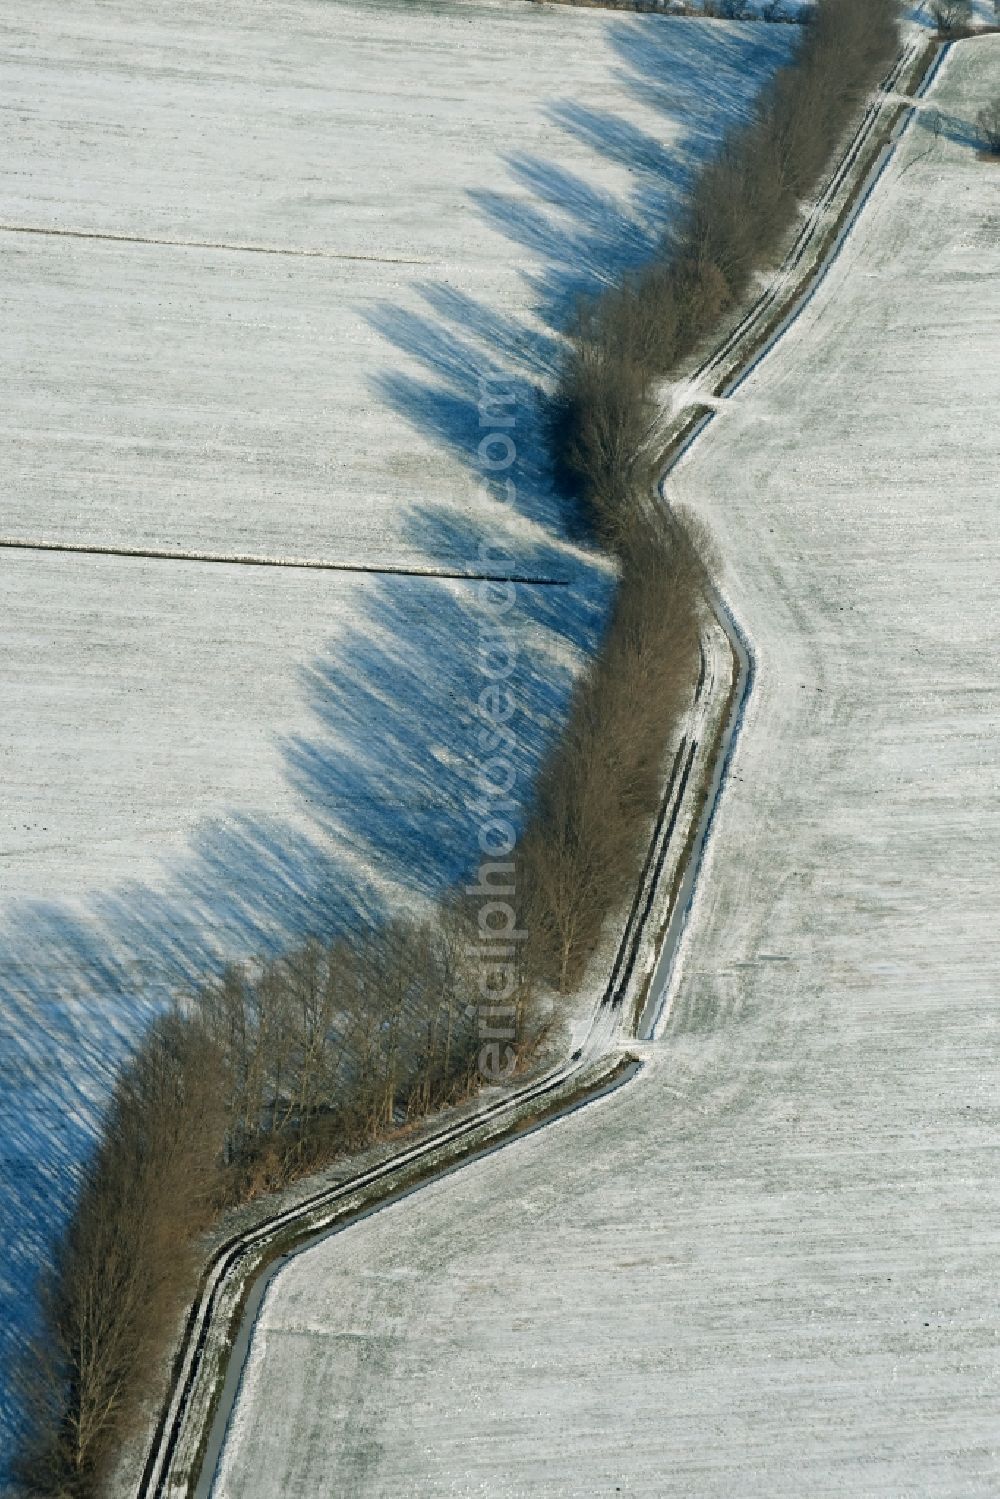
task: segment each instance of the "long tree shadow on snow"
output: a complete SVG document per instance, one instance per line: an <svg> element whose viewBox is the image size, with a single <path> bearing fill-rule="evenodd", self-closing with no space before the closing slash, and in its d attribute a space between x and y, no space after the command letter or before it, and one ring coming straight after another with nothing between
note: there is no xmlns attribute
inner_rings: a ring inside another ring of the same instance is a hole
<svg viewBox="0 0 1000 1499"><path fill-rule="evenodd" d="M725 133L748 120L760 80L788 60L798 40L798 28L762 25L722 26L712 22L652 20L652 24L639 20L610 22L605 35L618 61L616 79L627 95L654 112L664 133L655 135L622 116L568 99L551 101L544 111L554 140L570 134L595 154L627 169L632 180L626 196L604 192L547 156L515 154L507 159L511 189L476 192L472 198L486 219L517 246L543 262L524 269L537 314L552 330L564 327L574 302L582 295L593 295L647 261L660 247L666 231L676 220L698 168L716 151Z"/></svg>
<svg viewBox="0 0 1000 1499"><path fill-rule="evenodd" d="M369 580L353 623L301 672L313 728L281 744L285 767L302 806L296 823L242 811L205 825L158 885L130 884L80 902L33 903L9 908L0 927L3 969L0 1221L12 1229L0 1280L0 1362L7 1369L31 1320L34 1279L64 1218L116 1073L160 1004L204 980L229 957L275 953L309 934L324 938L379 920L392 901L428 899L472 868L476 857L477 698L483 682L478 652L488 612L474 585L398 578ZM448 284L416 286L419 307L388 304L370 310L371 321L412 367L389 369L377 380L380 400L459 460L496 501L474 521L456 509L414 507L406 539L424 555L473 560L483 539L504 545L520 569L567 580L566 588L517 588L512 620L520 656L513 681L517 786L525 795L567 707L575 669L600 639L614 580L606 562L567 541L577 530L550 482L543 441L544 388L558 361L558 332L573 300L648 258L699 161L746 111L756 77L789 55L787 28L716 28L697 23L620 20L606 28L627 91L664 117L662 140L606 112L557 99L544 112L551 158L518 154L507 161L510 191L474 195L477 210L519 250L531 314L513 317ZM477 459L482 375L501 380L517 411L516 496L511 500L502 481L485 482ZM558 163L558 141L566 134L631 172L627 198L604 193ZM0 1391L0 1445L9 1451L18 1413L7 1382Z"/></svg>
<svg viewBox="0 0 1000 1499"><path fill-rule="evenodd" d="M301 824L241 813L206 824L160 885L125 885L81 903L32 903L7 911L2 932L4 1004L0 1035L4 1089L0 1110L4 1145L0 1187L0 1221L17 1226L0 1274L0 1349L7 1368L30 1320L35 1275L66 1212L115 1075L159 1006L200 984L231 956L275 954L308 934L326 938L379 921L391 906L427 900L472 868L476 846L477 698L484 681L478 651L487 613L474 584L396 578L367 580L361 615L319 657L302 667L301 680L313 727L280 745L286 769L302 808ZM612 576L607 568L577 566L573 588L517 587L509 620L519 652L511 689L517 704L514 757L518 789L526 793L568 701L574 666L595 647L605 615ZM473 557L482 534L459 516L419 510L412 518L411 539L433 555ZM537 540L519 558L546 572L567 572L564 551ZM0 1429L11 1432L17 1412L5 1388Z"/></svg>
<svg viewBox="0 0 1000 1499"><path fill-rule="evenodd" d="M677 217L698 166L717 149L725 132L747 120L759 80L788 59L798 40L798 28L757 25L723 27L711 22L613 21L606 29L621 87L663 122L660 136L616 114L568 99L549 101L544 110L550 142L567 135L630 174L628 192L615 196L550 158L514 152L505 160L509 186L470 194L480 216L513 244L528 294L528 314L508 317L447 283L424 281L413 287L424 307L385 302L369 310L368 322L423 373L389 370L375 382L374 393L421 433L450 450L480 485L484 482L477 450L483 434L479 408L484 376L502 385L517 416L517 515L545 527L553 536L580 540L581 527L552 488L544 431L545 393L559 364L561 332L580 296L592 295L650 259Z"/></svg>

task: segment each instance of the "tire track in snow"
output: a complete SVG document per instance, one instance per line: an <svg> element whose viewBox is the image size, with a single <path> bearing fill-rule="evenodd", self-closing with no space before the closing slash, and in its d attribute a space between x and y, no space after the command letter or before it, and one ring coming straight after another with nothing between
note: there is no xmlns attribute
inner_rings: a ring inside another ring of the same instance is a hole
<svg viewBox="0 0 1000 1499"><path fill-rule="evenodd" d="M168 1390L137 1492L137 1499L163 1499L175 1486L172 1467L224 1284L244 1257L309 1215L403 1169L422 1156L463 1139L501 1115L539 1104L583 1075L601 1054L611 1056L623 1037L621 1001L641 945L634 924L644 926L652 913L653 898L643 896L650 876L655 884L665 862L678 815L668 815L687 787L696 741L685 735L676 754L649 852L606 988L594 1014L587 1040L568 1062L368 1172L329 1187L219 1247L206 1270L198 1297L190 1310ZM722 595L712 587L709 603L732 648L737 669L729 708L708 791L652 979L646 1007L634 1030L639 1037L651 1037L661 1020L700 869L752 688L755 665L752 647ZM906 43L866 110L834 172L783 263L777 283L764 292L695 375L702 379L719 369L741 340L767 324L770 314L782 305L782 292L822 230L823 215L856 166L906 70L918 60L919 43ZM901 136L898 129L872 170L860 183L846 221L831 250L806 278L807 284L792 309L749 360L754 366L784 333L810 298L813 278L822 279L858 219ZM180 1478L184 1492L209 1496L216 1462L238 1392L242 1363L229 1369L222 1398L214 1413L208 1450L199 1452L195 1471ZM247 1289L247 1316L241 1320L240 1348L247 1351L255 1313L269 1281L286 1260L329 1234L344 1231L361 1213L320 1231L259 1274ZM671 456L658 487L665 501L666 480L714 416L713 411L696 423ZM642 1069L639 1060L623 1076L603 1082L601 1095L623 1085ZM943 55L940 51L915 97L928 88ZM474 1152L447 1165L448 1172L480 1156ZM696 693L695 708L704 690L704 677ZM575 1107L598 1095L586 1092ZM902 128L913 118L914 100ZM440 1169L423 1180L438 1178Z"/></svg>

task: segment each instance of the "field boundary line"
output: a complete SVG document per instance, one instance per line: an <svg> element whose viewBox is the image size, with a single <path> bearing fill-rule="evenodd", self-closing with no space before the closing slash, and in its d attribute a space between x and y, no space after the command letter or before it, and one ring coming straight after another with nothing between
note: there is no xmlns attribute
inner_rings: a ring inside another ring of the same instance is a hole
<svg viewBox="0 0 1000 1499"><path fill-rule="evenodd" d="M397 265L432 266L439 264L437 260L429 258L387 256L326 250L318 248L272 246L250 242L203 241L128 234L111 230L89 230L6 223L0 223L0 233L158 247L199 249L224 252Z"/></svg>
<svg viewBox="0 0 1000 1499"><path fill-rule="evenodd" d="M567 587L570 580L539 575L524 575L501 569L488 572L411 566L400 564L354 563L302 558L272 558L247 554L230 554L79 543L26 540L0 537L0 549L77 555L229 566L335 572L477 582L508 582L528 586Z"/></svg>

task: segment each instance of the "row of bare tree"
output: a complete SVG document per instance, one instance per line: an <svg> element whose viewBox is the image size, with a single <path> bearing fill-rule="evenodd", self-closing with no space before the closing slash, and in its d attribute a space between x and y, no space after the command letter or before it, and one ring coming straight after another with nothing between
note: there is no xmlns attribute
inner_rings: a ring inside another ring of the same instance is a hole
<svg viewBox="0 0 1000 1499"><path fill-rule="evenodd" d="M31 1494L62 1496L90 1494L119 1436L129 1427L190 1276L192 1239L212 1213L217 1183L217 1148L224 1126L218 1050L209 1034L196 1020L171 1013L157 1022L118 1084L97 1150L85 1170L77 1204L43 1288L42 1327L21 1370L25 1403L32 1427L20 1464L20 1475Z"/></svg>
<svg viewBox="0 0 1000 1499"><path fill-rule="evenodd" d="M155 1025L120 1078L105 1127L45 1289L43 1330L25 1367L26 1392L35 1427L21 1470L35 1494L88 1496L96 1492L156 1375L169 1328L191 1287L192 1239L219 1209L252 1197L470 1093L479 1076L482 935L476 905L464 885L452 891L424 921L404 917L332 945L312 941L276 960L233 968ZM511 875L523 932L507 1002L518 1013L514 1029L522 1055L529 1055L543 1025L530 1003L540 987L565 992L577 983L609 917L629 890L659 793L665 745L689 702L698 660L699 567L686 541L649 515L635 523L623 551L623 575L602 649L577 687L566 727L543 768Z"/></svg>
<svg viewBox="0 0 1000 1499"><path fill-rule="evenodd" d="M819 0L793 60L766 87L749 124L732 133L700 176L679 231L664 238L659 257L611 291L579 306L551 412L552 443L559 471L596 535L617 548L628 534L633 510L642 502L657 453L655 385L698 347L725 310L742 298L755 271L772 261L858 103L884 70L897 45L897 0Z"/></svg>
<svg viewBox="0 0 1000 1499"><path fill-rule="evenodd" d="M579 5L668 15L674 17L719 19L743 21L752 19L781 24L803 24L808 20L811 9L811 0L769 0L757 5L753 0L565 0Z"/></svg>
<svg viewBox="0 0 1000 1499"><path fill-rule="evenodd" d="M237 1200L281 1184L292 1174L330 1156L335 1151L361 1145L416 1114L423 1114L467 1090L475 1071L476 1036L468 1015L470 991L459 923L440 921L397 920L354 941L341 940L328 947L315 941L251 974L234 968L205 992L201 1011L225 1069L228 1124L222 1156L227 1194Z"/></svg>
<svg viewBox="0 0 1000 1499"><path fill-rule="evenodd" d="M451 891L426 919L401 918L332 945L312 941L278 959L232 969L155 1025L120 1079L99 1146L87 1169L77 1207L46 1283L43 1328L24 1371L34 1431L21 1469L34 1493L83 1496L95 1493L157 1372L167 1331L190 1289L192 1238L219 1209L281 1186L291 1178L466 1095L478 1084L482 936L477 905L464 886ZM542 770L511 875L526 940L518 946L510 993L520 1054L529 1056L543 1025L531 1002L541 988L565 992L577 983L609 917L629 890L658 797L665 745L690 699L698 658L698 565L687 543L650 515L636 520L622 554L623 574L603 646L576 689L565 730Z"/></svg>
<svg viewBox="0 0 1000 1499"><path fill-rule="evenodd" d="M931 15L940 37L947 39L957 39L973 33L974 11L972 0L933 0L931 7ZM993 0L992 8L995 21L1000 23L1000 0Z"/></svg>
<svg viewBox="0 0 1000 1499"><path fill-rule="evenodd" d="M700 564L682 533L671 531L662 517L650 512L634 515L628 535L620 539L622 573L611 619L600 651L577 685L566 726L538 780L522 849L522 887L525 893L529 980L564 993L577 985L606 925L634 883L652 816L661 796L664 755L691 700L698 672L700 617L703 601Z"/></svg>
<svg viewBox="0 0 1000 1499"><path fill-rule="evenodd" d="M313 941L277 960L232 970L155 1026L121 1078L43 1296L43 1324L24 1372L33 1425L21 1468L31 1493L87 1499L99 1489L161 1366L165 1342L191 1284L194 1236L221 1207L254 1195L466 1094L477 1085L482 991L480 916L468 889L457 889L424 921L406 917L329 946ZM700 565L688 541L654 514L648 502L657 424L652 383L698 342L772 249L860 93L868 87L892 46L891 0L821 0L794 65L779 76L746 132L729 140L694 192L685 229L662 259L578 312L552 418L553 458L581 498L597 532L618 554L622 578L602 648L574 693L564 732L540 773L512 873L525 940L517 946L511 995L523 1055L543 1027L533 998L541 988L565 993L578 982L608 923L634 881L651 813L656 808L666 749L691 696L698 663Z"/></svg>
<svg viewBox="0 0 1000 1499"><path fill-rule="evenodd" d="M91 1495L99 1486L158 1369L169 1327L190 1289L193 1238L220 1208L281 1185L295 1175L462 1096L475 1084L478 1046L468 915L459 896L430 920L398 919L349 941L311 942L278 960L230 971L154 1025L119 1080L99 1146L87 1168L74 1213L45 1286L42 1330L22 1371L33 1430L20 1468L32 1494Z"/></svg>

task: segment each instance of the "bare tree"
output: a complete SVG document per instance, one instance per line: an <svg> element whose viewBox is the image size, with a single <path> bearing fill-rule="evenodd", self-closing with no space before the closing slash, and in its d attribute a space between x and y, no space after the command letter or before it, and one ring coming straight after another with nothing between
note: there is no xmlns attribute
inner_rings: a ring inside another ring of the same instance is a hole
<svg viewBox="0 0 1000 1499"><path fill-rule="evenodd" d="M186 1289L192 1236L211 1211L224 1121L218 1082L219 1060L208 1032L196 1017L173 1013L161 1019L119 1081L102 1140L85 1173L77 1207L58 1249L43 1295L43 1325L25 1363L24 1382L33 1429L22 1469L33 1493L89 1496L99 1483L111 1452L130 1424L153 1371L167 1325Z"/></svg>
<svg viewBox="0 0 1000 1499"><path fill-rule="evenodd" d="M644 493L650 478L654 436L659 414L651 395L648 378L639 364L603 339L592 337L588 324L578 326L554 406L551 430L559 472L581 499L588 524L606 544L615 545L626 527L637 495Z"/></svg>
<svg viewBox="0 0 1000 1499"><path fill-rule="evenodd" d="M977 119L977 126L985 149L992 154L1000 156L1000 96L978 112Z"/></svg>
<svg viewBox="0 0 1000 1499"><path fill-rule="evenodd" d="M972 7L971 0L934 0L931 10L931 14L939 33L943 36L952 36L968 27L971 21Z"/></svg>

